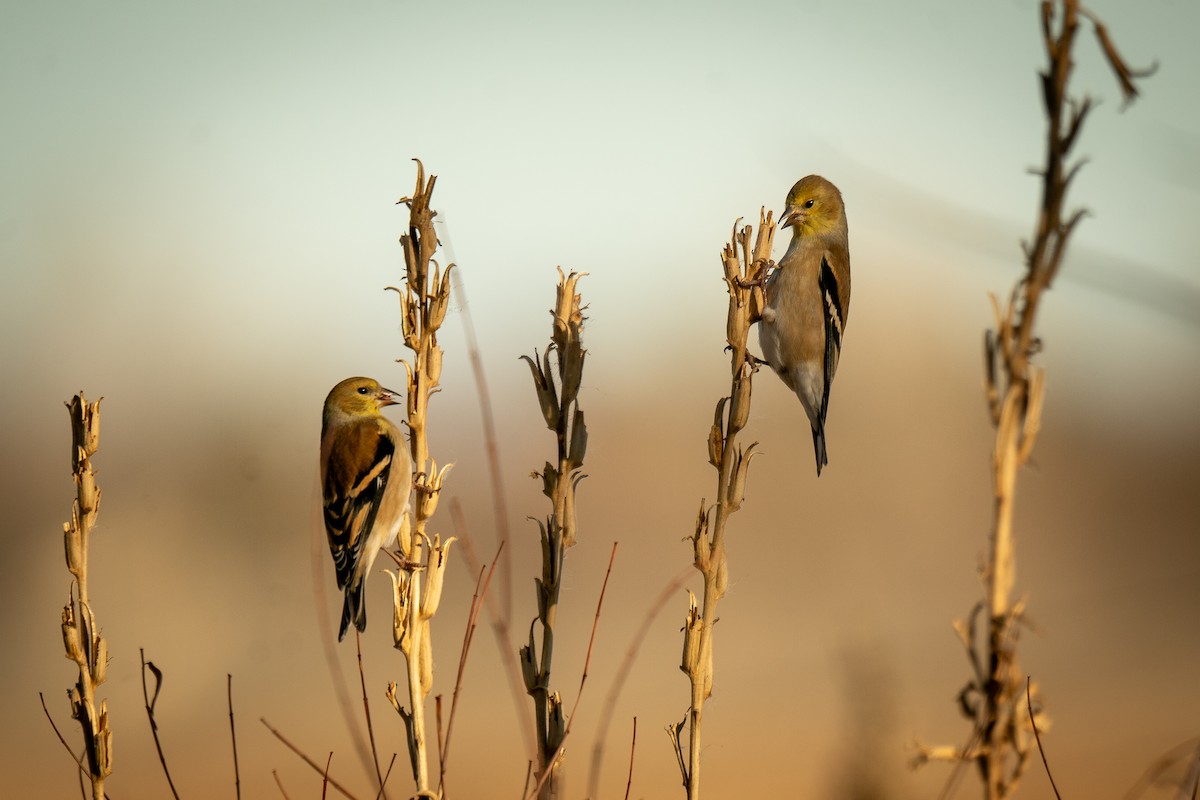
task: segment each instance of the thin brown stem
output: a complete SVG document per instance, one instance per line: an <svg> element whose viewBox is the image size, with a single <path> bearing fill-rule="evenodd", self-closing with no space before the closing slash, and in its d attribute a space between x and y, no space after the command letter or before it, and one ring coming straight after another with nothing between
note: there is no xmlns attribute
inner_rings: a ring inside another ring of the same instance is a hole
<svg viewBox="0 0 1200 800"><path fill-rule="evenodd" d="M84 763L84 757L81 755L77 756L73 751L57 727L46 705L43 693L39 692L39 698L45 715L60 742L70 755L75 762L82 777L88 776L87 768ZM112 800L111 795L106 792L104 797L108 800ZM82 783L81 785L81 794L86 797Z"/></svg>
<svg viewBox="0 0 1200 800"><path fill-rule="evenodd" d="M162 684L163 674L152 662L147 662L144 657L144 649L139 649L142 667L141 675L145 707L158 756L172 795L176 800L180 799L172 780L158 734L158 729L154 714L154 710ZM148 668L155 676L156 686L152 699L148 693L145 673Z"/></svg>
<svg viewBox="0 0 1200 800"><path fill-rule="evenodd" d="M486 598L496 569L504 549L504 542L501 542L492 563L485 576L481 566L470 606L456 678L446 730L445 739L440 750L439 773L439 790L443 789L451 738L468 656L481 609Z"/></svg>
<svg viewBox="0 0 1200 800"><path fill-rule="evenodd" d="M377 748L374 735L369 699L365 678L365 670L362 656L361 639L361 633L356 627L355 634L357 665L361 690L365 721L371 753L371 760L374 767L377 788L382 791L383 781L379 763Z"/></svg>
<svg viewBox="0 0 1200 800"><path fill-rule="evenodd" d="M283 786L277 770L272 770L272 775L279 790L284 799L285 800L290 800L290 798Z"/></svg>
<svg viewBox="0 0 1200 800"><path fill-rule="evenodd" d="M232 675L227 673L227 694L228 712L230 724L232 750L235 779L235 795L238 800L241 798L240 789L240 774L238 762L238 756L232 697Z"/></svg>
<svg viewBox="0 0 1200 800"><path fill-rule="evenodd" d="M493 596L489 594L485 597L484 605L488 613L490 626L504 667L510 690L510 695L523 737L527 752L533 752L536 746L535 734L532 718L526 714L523 698L525 694L517 652L512 646L510 622L493 601ZM450 506L451 516L463 546L464 556L472 573L477 573L483 566L475 551L470 533L460 504L455 499ZM508 552L500 556L508 562Z"/></svg>
<svg viewBox="0 0 1200 800"><path fill-rule="evenodd" d="M575 717L589 672L590 663L607 586L615 559L618 543L614 542L597 604L577 695L567 719L563 735L550 763L556 763L561 757ZM537 783L528 796L531 800L541 789L551 775L551 770L544 770L540 776Z"/></svg>
<svg viewBox="0 0 1200 800"><path fill-rule="evenodd" d="M393 753L386 771L383 777L383 784L380 788L375 797L375 800L379 800L383 797L387 782L389 778L396 760L397 754Z"/></svg>
<svg viewBox="0 0 1200 800"><path fill-rule="evenodd" d="M327 776L327 771L323 770L321 766L287 739L284 735L275 728L264 718L260 718L260 722L283 744L319 774ZM331 777L327 777L328 784L349 800L356 800L358 799Z"/></svg>
<svg viewBox="0 0 1200 800"><path fill-rule="evenodd" d="M1052 775L1041 739L1040 733L1038 729L1032 703L1031 681L1027 675L1026 686L1026 702L1032 728L1047 777L1057 800L1062 800L1061 794L1058 790Z"/></svg>
<svg viewBox="0 0 1200 800"><path fill-rule="evenodd" d="M637 728L637 717L635 716L633 721L628 774L626 790L624 796L625 800L628 800L630 794L632 783L634 764L634 759L636 750Z"/></svg>
<svg viewBox="0 0 1200 800"><path fill-rule="evenodd" d="M587 797L599 798L599 782L602 769L604 750L609 728L625 685L632 673L632 666L654 622L694 571L690 564L666 584L644 616L640 626L631 640L615 673L612 685L601 706L601 718L596 730L589 773Z"/></svg>

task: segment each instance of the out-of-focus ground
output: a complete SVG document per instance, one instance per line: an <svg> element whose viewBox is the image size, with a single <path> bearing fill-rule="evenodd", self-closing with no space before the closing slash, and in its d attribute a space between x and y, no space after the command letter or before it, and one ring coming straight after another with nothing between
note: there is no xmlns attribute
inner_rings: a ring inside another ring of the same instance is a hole
<svg viewBox="0 0 1200 800"><path fill-rule="evenodd" d="M244 796L275 796L274 769L291 797L316 796L321 782L257 722L264 717L364 797L372 796L332 692L316 625L313 547L327 614L338 609L319 527L316 453L320 403L334 381L358 373L403 387L396 299L381 288L401 280L402 211L390 203L411 190L414 155L440 176L434 199L467 289L445 324L443 389L431 407L433 454L454 464L443 503L461 502L477 551L489 560L496 540L479 414L459 317L471 312L492 392L512 533L514 631L522 637L532 616L541 484L526 477L552 453L521 356L547 341L556 264L585 272L587 370L581 400L592 436L579 502L580 544L568 553L554 684L573 703L608 551L620 542L566 769L567 797L581 797L601 707L630 640L664 586L690 562L687 543L699 501L714 494L704 443L716 399L728 388L719 250L735 217L778 205L795 178L819 170L847 195L855 293L829 420L830 468L817 480L803 411L772 374L758 375L748 436L763 448L729 535L731 590L719 609L714 697L705 710L705 796L935 797L947 768L907 769L913 742L962 743L970 734L953 701L970 671L949 623L974 605L990 520L989 443L980 364L989 291L1009 291L1033 217L1042 121L1033 70L1040 64L1034 3L975 9L929 2L878 14L764 4L758 17L778 22L732 33L727 12L698 5L683 16L656 6L575 12L387 6L237 12L218 5L185 13L137 3L106 11L23 10L3 34L3 92L13 110L0 154L7 189L0 200L0 495L7 555L0 563L0 687L6 711L0 751L12 797L57 799L77 792L72 765L41 714L39 690L70 742L79 739L63 696L75 674L63 656L58 617L69 588L59 535L71 500L65 401L77 389L105 398L98 475L104 495L92 556L92 600L112 654L106 696L115 734L115 797L166 793L142 707L138 648L166 673L157 720L176 783L191 797L233 793L224 676L232 673ZM1200 126L1188 86L1200 67L1184 32L1200 24L1193 4L1153 3L1138 12L1096 5L1129 60L1163 62L1142 100L1124 114L1088 33L1080 36L1079 80L1105 99L1082 135L1090 163L1072 196L1092 209L1041 312L1048 391L1042 436L1017 490L1017 582L1036 628L1022 636L1020 663L1039 683L1053 723L1045 742L1063 796L1118 797L1159 754L1200 731L1200 639L1194 633L1200 602L1200 281L1194 232ZM686 594L680 590L653 625L613 714L600 796L624 792L631 718L639 719L633 797L678 797L680 780L663 728L683 716L689 693L678 665ZM516 797L528 757L491 633L480 628L467 667L448 780L456 797ZM388 580L373 579L365 657L381 751L402 750L403 729L382 691L403 673L388 630ZM474 578L455 551L435 629L436 691L449 698ZM1040 765L1026 776L1026 794L1049 793ZM403 753L393 774L394 798L408 787ZM967 775L956 797L977 797L976 777ZM352 644L338 651L355 682Z"/></svg>

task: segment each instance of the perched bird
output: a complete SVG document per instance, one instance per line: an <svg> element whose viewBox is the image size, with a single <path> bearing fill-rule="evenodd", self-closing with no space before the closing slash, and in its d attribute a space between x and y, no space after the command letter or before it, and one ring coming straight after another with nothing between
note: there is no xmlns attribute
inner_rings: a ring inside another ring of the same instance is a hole
<svg viewBox="0 0 1200 800"><path fill-rule="evenodd" d="M850 267L847 224L842 195L833 184L821 176L810 175L797 182L789 192L781 219L783 228L793 228L789 248L766 281L764 307L759 327L759 338L764 358L788 387L798 395L812 427L818 477L827 462L825 426L831 384L837 368L850 302Z"/></svg>
<svg viewBox="0 0 1200 800"><path fill-rule="evenodd" d="M366 627L365 582L380 549L394 544L407 507L413 479L411 458L399 428L380 413L380 407L400 403L403 398L368 377L354 377L339 382L329 393L324 403L321 442L321 479L324 501L324 520L339 587L346 592L338 639L342 641L352 621L360 632Z"/></svg>

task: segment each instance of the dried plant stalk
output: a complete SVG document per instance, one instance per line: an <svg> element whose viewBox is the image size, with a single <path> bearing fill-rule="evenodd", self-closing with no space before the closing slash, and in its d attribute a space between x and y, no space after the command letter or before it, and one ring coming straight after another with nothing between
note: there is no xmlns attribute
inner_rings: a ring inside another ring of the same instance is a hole
<svg viewBox="0 0 1200 800"><path fill-rule="evenodd" d="M566 550L576 543L575 491L578 484L585 476L581 471L587 445L587 427L578 399L586 353L582 345L583 309L576 285L586 273L564 274L560 267L550 342L540 357L522 356L529 365L542 414L549 430L556 434L556 462L547 461L541 473L533 473L543 482L543 492L551 500L551 512L544 521L538 520L542 550L542 577L536 580L537 619L542 631L540 652L535 639L535 623L531 623L528 644L520 647L519 656L526 691L533 700L539 760L537 778L539 799L552 797L556 792L560 749L566 730L561 696L550 689L556 619ZM551 352L555 355L555 368L551 364Z"/></svg>
<svg viewBox="0 0 1200 800"><path fill-rule="evenodd" d="M89 544L102 494L96 484L91 459L98 450L100 416L99 401L89 404L81 391L66 404L71 418L72 440L72 468L76 489L71 521L63 525L66 563L73 578L68 601L62 612L62 633L67 658L75 662L79 671L78 681L68 692L72 715L81 725L93 798L99 800L104 797L104 782L112 771L112 734L108 718L106 701L101 700L97 707L96 690L106 680L107 646L99 631L88 592L88 566Z"/></svg>
<svg viewBox="0 0 1200 800"><path fill-rule="evenodd" d="M406 269L403 288L387 287L400 296L401 326L405 346L414 353L412 362L401 359L407 375L407 420L410 431L409 442L414 471L411 520L407 515L398 538L400 569L392 574L394 607L393 630L395 647L404 653L409 710L402 705L396 682L388 684L387 697L404 721L417 796L437 797L430 787L425 712L425 702L434 682L430 622L439 604L452 536L442 543L440 535L427 533L428 522L436 510L443 482L451 464L440 468L429 456L427 425L429 398L438 390L443 354L436 337L449 305L451 263L443 272L433 258L438 246L433 224L436 213L429 205L437 176L426 177L419 159L414 196L400 199L409 209L408 232L400 237ZM427 577L422 587L421 572Z"/></svg>
<svg viewBox="0 0 1200 800"><path fill-rule="evenodd" d="M692 540L695 566L705 578L702 605L698 604L695 595L689 591L689 610L685 622L682 668L691 683L691 704L683 720L668 727L689 800L699 798L702 716L704 703L711 694L713 679L713 632L717 605L728 585L728 569L724 542L728 517L739 509L743 501L749 464L756 453L757 441L743 449L737 440L749 417L752 378L757 362L746 352L749 327L760 318L763 305L763 283L768 267L775 229L770 212L761 212L757 236L749 224L739 231L735 222L731 242L724 248L722 259L729 298L727 340L731 356L731 393L717 402L709 440L709 461L717 471L717 501L711 509L702 499ZM686 724L689 735L687 756L683 751L681 733Z"/></svg>
<svg viewBox="0 0 1200 800"><path fill-rule="evenodd" d="M1024 613L1024 600L1014 600L1015 557L1012 524L1017 471L1030 457L1038 435L1044 394L1044 372L1031 362L1043 345L1034 332L1039 302L1060 268L1070 236L1085 213L1083 209L1066 212L1066 191L1083 162L1069 163L1070 154L1093 103L1088 97L1078 101L1067 94L1074 42L1081 15L1093 21L1104 53L1118 78L1127 102L1137 95L1132 80L1150 73L1131 70L1122 62L1104 27L1076 0L1045 0L1039 8L1048 65L1042 76L1042 91L1048 120L1041 203L1031 245L1024 245L1025 272L1004 303L992 296L995 327L985 333L986 398L995 433L992 457L994 500L993 522L986 573L986 601L976 606L968 622L955 623L975 673L958 697L963 713L976 724L971 743L964 748L922 748L916 762L940 759L977 764L988 800L1009 797L1016 788L1036 744L1033 732L1047 730L1048 723L1035 700L1037 687L1031 682L1026 696L1017 664L1017 636ZM976 645L979 616L986 613L987 624L982 655Z"/></svg>

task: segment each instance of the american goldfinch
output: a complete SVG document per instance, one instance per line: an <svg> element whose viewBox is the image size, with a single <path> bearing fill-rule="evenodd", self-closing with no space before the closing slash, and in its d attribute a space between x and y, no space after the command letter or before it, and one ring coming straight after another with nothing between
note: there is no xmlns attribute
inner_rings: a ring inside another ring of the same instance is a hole
<svg viewBox="0 0 1200 800"><path fill-rule="evenodd" d="M403 398L368 377L353 377L339 382L330 392L324 402L321 443L321 479L324 501L324 520L339 587L346 592L338 639L342 641L352 620L360 632L366 627L365 581L381 548L394 545L407 507L412 484L412 461L399 428L380 413L380 407L400 403Z"/></svg>
<svg viewBox="0 0 1200 800"><path fill-rule="evenodd" d="M765 361L775 370L786 386L798 395L812 427L818 477L827 462L825 426L831 384L837 367L850 301L850 265L846 216L841 194L833 184L821 176L810 175L795 183L787 196L781 227L793 229L788 249L765 283L765 303L759 328L759 338Z"/></svg>

